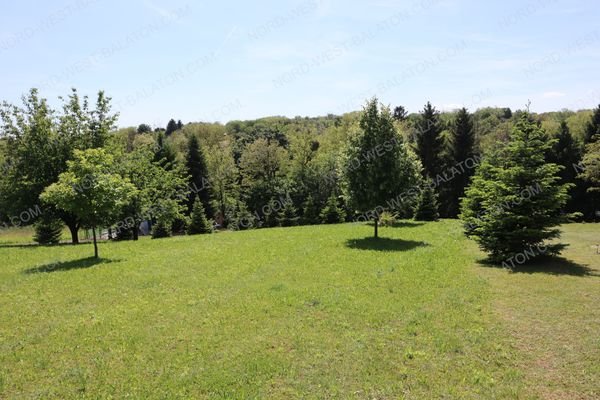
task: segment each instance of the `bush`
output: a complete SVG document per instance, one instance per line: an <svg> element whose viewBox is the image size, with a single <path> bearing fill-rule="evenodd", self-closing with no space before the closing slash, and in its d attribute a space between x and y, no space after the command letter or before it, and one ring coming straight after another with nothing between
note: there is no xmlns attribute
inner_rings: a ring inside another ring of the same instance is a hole
<svg viewBox="0 0 600 400"><path fill-rule="evenodd" d="M204 208L202 203L199 197L197 197L194 203L191 215L191 220L186 232L190 235L199 234L207 234L213 232L213 228L212 224L206 217Z"/></svg>
<svg viewBox="0 0 600 400"><path fill-rule="evenodd" d="M333 195L329 197L325 206L320 213L320 217L322 222L328 224L332 224L344 222L345 218L345 214L344 210L339 207L337 196Z"/></svg>
<svg viewBox="0 0 600 400"><path fill-rule="evenodd" d="M154 225L152 228L152 237L153 239L170 237L172 234L172 224L170 221L162 220L158 220Z"/></svg>
<svg viewBox="0 0 600 400"><path fill-rule="evenodd" d="M390 227L394 225L397 221L397 220L396 216L392 213L388 211L384 211L380 216L379 223L381 226L386 227Z"/></svg>
<svg viewBox="0 0 600 400"><path fill-rule="evenodd" d="M34 226L35 231L33 240L38 243L43 245L56 244L60 242L61 237L63 228L63 224L60 220L50 217L42 217Z"/></svg>
<svg viewBox="0 0 600 400"><path fill-rule="evenodd" d="M431 180L424 183L424 187L419 196L416 207L414 216L414 220L419 221L437 221L439 217L437 195L433 189Z"/></svg>

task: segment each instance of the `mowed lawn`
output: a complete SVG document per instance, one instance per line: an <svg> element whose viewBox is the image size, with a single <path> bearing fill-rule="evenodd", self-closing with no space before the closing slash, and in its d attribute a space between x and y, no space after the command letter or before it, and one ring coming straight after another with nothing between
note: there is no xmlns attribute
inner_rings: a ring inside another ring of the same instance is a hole
<svg viewBox="0 0 600 400"><path fill-rule="evenodd" d="M600 256L593 247L600 238L600 225L566 225L564 239L572 244L563 256L573 261L539 264L514 273L478 263L483 257L474 243L462 237L457 220L423 224L408 222L380 230L381 240L371 240L372 227L359 224L282 228L133 242L101 243L100 263L88 258L93 252L91 245L43 247L14 245L26 236L11 232L0 235L0 398L350 398L365 399L496 398L591 399L600 397Z"/></svg>

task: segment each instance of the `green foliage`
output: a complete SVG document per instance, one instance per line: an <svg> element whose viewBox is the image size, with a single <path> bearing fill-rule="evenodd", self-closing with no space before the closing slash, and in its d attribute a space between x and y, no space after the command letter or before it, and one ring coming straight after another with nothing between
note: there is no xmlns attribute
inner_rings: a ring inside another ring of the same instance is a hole
<svg viewBox="0 0 600 400"><path fill-rule="evenodd" d="M394 225L397 221L396 215L394 213L387 211L385 211L381 214L380 219L380 225L384 227L390 227Z"/></svg>
<svg viewBox="0 0 600 400"><path fill-rule="evenodd" d="M589 190L593 192L600 191L600 136L597 136L593 141L586 145L585 152L582 163L584 169L580 176L581 178L586 180L592 185Z"/></svg>
<svg viewBox="0 0 600 400"><path fill-rule="evenodd" d="M194 203L193 209L190 218L190 222L188 226L187 233L191 235L198 234L207 234L213 232L213 227L211 222L207 219L205 211L201 200L198 196Z"/></svg>
<svg viewBox="0 0 600 400"><path fill-rule="evenodd" d="M35 228L34 241L42 245L57 244L59 243L61 238L64 225L59 219L43 214L41 218L35 223L34 228Z"/></svg>
<svg viewBox="0 0 600 400"><path fill-rule="evenodd" d="M212 191L209 180L207 165L204 154L200 146L200 142L194 134L189 137L186 155L186 169L189 176L188 185L190 189L190 193L187 200L187 208L188 216L191 212L194 205L194 200L197 196L202 201L203 207L207 215L211 218L214 214L212 203Z"/></svg>
<svg viewBox="0 0 600 400"><path fill-rule="evenodd" d="M595 137L600 137L600 104L593 112L591 119L587 124L585 129L584 144L587 144L595 140Z"/></svg>
<svg viewBox="0 0 600 400"><path fill-rule="evenodd" d="M290 201L283 202L283 206L279 212L277 218L279 225L285 227L294 226L298 225L299 218L297 215L297 211L293 204L290 198Z"/></svg>
<svg viewBox="0 0 600 400"><path fill-rule="evenodd" d="M416 209L415 208L414 220L419 221L436 221L439 217L437 195L433 187L433 182L429 179L423 186L418 198Z"/></svg>
<svg viewBox="0 0 600 400"><path fill-rule="evenodd" d="M478 170L462 204L462 217L467 235L475 239L483 249L490 254L490 259L496 262L505 262L525 252L534 252L533 257L556 254L564 247L559 244L549 244L548 241L558 238L560 233L556 226L564 221L561 210L567 199L568 184L561 184L558 174L561 169L557 164L546 163L545 157L554 143L536 123L531 121L529 114L523 113L512 132L507 146L486 158Z"/></svg>
<svg viewBox="0 0 600 400"><path fill-rule="evenodd" d="M360 119L358 132L350 138L349 144L346 152L345 173L348 195L354 208L362 213L379 208L390 208L391 202L409 188L417 186L420 180L420 165L404 144L395 129L389 108L383 106L380 112L378 108L377 98L373 98L365 107ZM375 230L377 236L377 213L373 213L373 218L376 222Z"/></svg>
<svg viewBox="0 0 600 400"><path fill-rule="evenodd" d="M77 216L85 226L90 226L94 232L95 257L98 257L96 244L95 227L110 226L117 219L122 208L126 206L136 191L135 186L114 171L114 158L102 149L89 149L84 151L75 150L73 160L69 161L67 171L61 174L58 181L45 189L41 196L42 201L53 205L57 208L71 213Z"/></svg>
<svg viewBox="0 0 600 400"><path fill-rule="evenodd" d="M152 226L152 238L155 239L166 238L172 236L172 222L164 219L160 219Z"/></svg>
<svg viewBox="0 0 600 400"><path fill-rule="evenodd" d="M156 143L154 149L154 156L153 161L160 164L163 168L169 170L173 168L175 164L177 156L175 150L167 139L162 131L159 131L156 137Z"/></svg>
<svg viewBox="0 0 600 400"><path fill-rule="evenodd" d="M229 213L228 218L229 222L228 227L231 230L245 230L255 228L257 222L255 216L251 213L243 202L237 201L232 208L228 211Z"/></svg>
<svg viewBox="0 0 600 400"><path fill-rule="evenodd" d="M317 224L321 222L320 213L320 209L317 204L312 195L309 194L307 198L302 207L303 211L302 218L301 220L303 224L310 225Z"/></svg>
<svg viewBox="0 0 600 400"><path fill-rule="evenodd" d="M326 224L333 224L340 223L344 222L346 216L344 211L338 204L338 199L335 195L330 196L320 214L321 221Z"/></svg>
<svg viewBox="0 0 600 400"><path fill-rule="evenodd" d="M438 111L432 106L430 102L427 102L416 125L415 133L416 151L422 164L424 175L432 179L436 179L441 170L443 163L441 156L444 144L442 136L443 127L440 120Z"/></svg>

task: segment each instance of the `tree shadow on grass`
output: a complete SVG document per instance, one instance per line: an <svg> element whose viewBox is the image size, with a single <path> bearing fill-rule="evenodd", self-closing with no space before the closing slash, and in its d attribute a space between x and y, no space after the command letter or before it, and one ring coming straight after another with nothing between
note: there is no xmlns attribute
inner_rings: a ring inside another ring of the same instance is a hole
<svg viewBox="0 0 600 400"><path fill-rule="evenodd" d="M419 247L428 246L428 244L424 242L389 238L384 238L366 237L366 238L346 240L346 246L353 249L366 250L385 251L389 252L394 251L407 251Z"/></svg>
<svg viewBox="0 0 600 400"><path fill-rule="evenodd" d="M381 227L386 228L386 227L397 228L408 228L417 227L421 226L425 224L424 222L406 221L397 221L387 225L381 225Z"/></svg>
<svg viewBox="0 0 600 400"><path fill-rule="evenodd" d="M532 274L542 273L552 275L559 275L578 276L583 277L587 276L600 277L600 271L587 267L589 266L579 264L561 257L540 257L522 265L517 265L512 269L508 270L513 273ZM501 268L507 269L501 263L493 262L488 259L478 260L479 264L486 267Z"/></svg>
<svg viewBox="0 0 600 400"><path fill-rule="evenodd" d="M90 257L70 261L50 263L25 270L23 273L26 274L47 273L61 271L67 271L77 269L84 269L92 267L98 265L102 264L106 264L118 261L118 260L99 258Z"/></svg>

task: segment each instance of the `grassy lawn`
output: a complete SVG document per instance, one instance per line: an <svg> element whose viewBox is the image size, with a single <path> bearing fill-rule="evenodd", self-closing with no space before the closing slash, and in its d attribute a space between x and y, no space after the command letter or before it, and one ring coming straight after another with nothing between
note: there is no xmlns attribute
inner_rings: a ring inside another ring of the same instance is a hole
<svg viewBox="0 0 600 400"><path fill-rule="evenodd" d="M473 243L461 237L456 220L425 224L405 222L394 228L381 228L382 240L371 240L372 227L353 224L273 229L190 237L100 244L100 262L88 258L92 253L92 245L42 247L14 246L15 237L0 236L0 398L346 398L369 399L406 398L597 398L600 375L600 257L592 247L600 238L600 225L566 225L564 239L572 244L564 256L578 265L555 261L513 273L479 264L483 256Z"/></svg>

